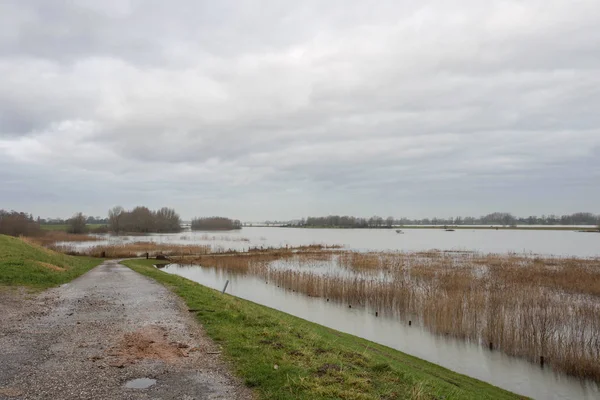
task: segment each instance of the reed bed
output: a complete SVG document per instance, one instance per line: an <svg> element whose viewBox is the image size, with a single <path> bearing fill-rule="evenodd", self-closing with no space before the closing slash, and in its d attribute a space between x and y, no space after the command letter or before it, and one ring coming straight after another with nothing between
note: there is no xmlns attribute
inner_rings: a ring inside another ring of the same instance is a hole
<svg viewBox="0 0 600 400"><path fill-rule="evenodd" d="M355 307L366 307L372 311L421 324L435 333L462 339L538 363L543 359L543 363L568 374L600 381L600 259L587 259L527 256L515 254L502 255L467 252L370 253L321 251L315 252L292 252L276 251L239 254L227 257L211 255L201 257L198 261L201 265L261 276L268 283L316 297L331 299ZM313 268L316 263L328 258L337 271L336 274L315 272ZM289 268L281 268L282 261Z"/></svg>
<svg viewBox="0 0 600 400"><path fill-rule="evenodd" d="M69 246L54 246L53 249L69 254L78 255L83 255L95 257L120 258L128 258L144 256L147 252L150 258L159 255L163 255L168 256L173 259L178 258L181 262L187 257L196 256L210 253L212 247L205 245L188 245L166 244L151 242L137 242L132 243L113 245L103 245L95 246L75 251Z"/></svg>
<svg viewBox="0 0 600 400"><path fill-rule="evenodd" d="M52 245L59 242L77 242L92 241L103 240L97 236L83 234L75 234L69 233L62 231L46 231L43 235L24 238L22 238L39 245L46 246Z"/></svg>

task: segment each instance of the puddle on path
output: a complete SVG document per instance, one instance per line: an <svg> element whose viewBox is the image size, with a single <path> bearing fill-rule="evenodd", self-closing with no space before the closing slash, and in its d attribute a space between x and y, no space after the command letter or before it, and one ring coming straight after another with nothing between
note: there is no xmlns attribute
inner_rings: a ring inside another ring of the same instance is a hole
<svg viewBox="0 0 600 400"><path fill-rule="evenodd" d="M126 388L135 389L145 389L150 387L157 383L155 379L145 378L139 378L137 379L131 380L127 382L126 382L125 386Z"/></svg>

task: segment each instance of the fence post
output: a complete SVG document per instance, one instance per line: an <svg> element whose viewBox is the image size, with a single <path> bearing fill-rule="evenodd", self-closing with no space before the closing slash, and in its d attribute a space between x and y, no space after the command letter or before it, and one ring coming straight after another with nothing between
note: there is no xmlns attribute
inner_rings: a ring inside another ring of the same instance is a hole
<svg viewBox="0 0 600 400"><path fill-rule="evenodd" d="M227 280L223 289L222 292L224 294L228 285L229 281L230 280Z"/></svg>

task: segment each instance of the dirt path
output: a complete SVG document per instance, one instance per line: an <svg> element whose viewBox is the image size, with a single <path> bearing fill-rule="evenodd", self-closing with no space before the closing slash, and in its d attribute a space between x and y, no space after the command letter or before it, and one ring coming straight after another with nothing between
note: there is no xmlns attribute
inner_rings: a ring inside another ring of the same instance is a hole
<svg viewBox="0 0 600 400"><path fill-rule="evenodd" d="M0 293L0 399L251 399L251 393L233 378L222 361L214 344L209 340L178 297L159 284L113 261L109 261L70 283L29 299L24 293L15 291ZM126 388L127 382L138 378L156 379L156 383L145 389Z"/></svg>

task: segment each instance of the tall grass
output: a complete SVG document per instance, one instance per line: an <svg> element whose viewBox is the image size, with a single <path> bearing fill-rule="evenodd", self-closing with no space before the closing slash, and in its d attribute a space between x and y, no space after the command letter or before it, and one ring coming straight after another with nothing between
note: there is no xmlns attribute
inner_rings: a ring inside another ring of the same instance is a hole
<svg viewBox="0 0 600 400"><path fill-rule="evenodd" d="M600 259L586 259L546 257L531 257L514 254L503 255L466 252L369 253L349 252L288 252L278 251L225 255L208 255L196 260L200 265L226 269L233 272L255 274L281 287L314 296L334 300L357 307L367 307L372 311L421 324L436 333L456 337L516 356L539 362L541 357L555 369L572 375L600 380ZM315 271L316 262L328 258L334 268L322 271Z"/></svg>
<svg viewBox="0 0 600 400"><path fill-rule="evenodd" d="M42 235L29 237L26 239L36 243L40 245L46 246L50 246L56 243L61 242L79 242L92 241L103 240L100 237L91 235L83 234L78 234L68 233L64 231L58 230L50 230L52 231L47 231Z"/></svg>
<svg viewBox="0 0 600 400"><path fill-rule="evenodd" d="M102 245L94 246L76 251L70 246L51 246L52 249L69 254L90 256L95 257L120 258L128 258L144 256L147 252L150 257L154 257L160 254L175 258L179 258L181 262L186 257L195 256L210 253L211 247L207 245L188 245L166 244L151 242L135 242L131 243L114 245Z"/></svg>

